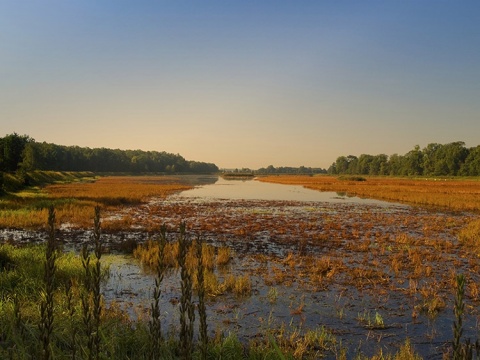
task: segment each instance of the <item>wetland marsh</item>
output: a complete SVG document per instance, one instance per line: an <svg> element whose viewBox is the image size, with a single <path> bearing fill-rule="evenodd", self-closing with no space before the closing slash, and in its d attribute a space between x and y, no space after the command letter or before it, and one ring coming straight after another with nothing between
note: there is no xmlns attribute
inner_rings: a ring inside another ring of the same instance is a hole
<svg viewBox="0 0 480 360"><path fill-rule="evenodd" d="M409 339L415 351L425 358L440 358L451 351L455 282L456 274L463 273L466 278L466 312L464 322L464 336L473 339L477 338L480 300L479 249L459 236L479 217L476 213L442 208L403 204L348 195L346 191L321 192L298 186L263 183L256 180L226 180L215 177L190 177L171 180L184 186L163 195L150 194L137 203L104 208L102 238L110 252L118 254L119 250L140 246L157 237L160 225L165 224L173 242L180 222L186 222L188 236L195 238L199 236L218 253L221 248L231 249L230 262L214 268L217 283L221 284L231 275L244 278L249 283L248 291L237 294L219 286L219 290L207 294L207 309L209 330L212 337L232 332L244 343L262 341L265 332L272 332L278 338L294 338L308 333L323 334L325 347L311 348L299 353L334 358L343 353L349 358L360 354L371 356L380 352L393 353ZM109 264L110 276L102 287L107 306L115 306L126 311L133 319L148 319L154 280L151 269L129 254L110 255ZM164 328L174 330L178 323L179 276L176 271L169 271L162 282L161 317ZM77 249L92 236L90 230L78 226L72 221L57 230L66 249ZM26 236L18 230L4 229L3 241L18 242L41 239L41 233L33 230ZM167 183L161 178L138 178L132 181L153 186Z"/></svg>

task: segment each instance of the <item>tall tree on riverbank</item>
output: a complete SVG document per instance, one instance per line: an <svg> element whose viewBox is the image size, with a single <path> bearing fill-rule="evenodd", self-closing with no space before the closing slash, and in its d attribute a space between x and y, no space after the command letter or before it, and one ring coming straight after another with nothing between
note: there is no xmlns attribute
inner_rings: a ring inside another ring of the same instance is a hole
<svg viewBox="0 0 480 360"><path fill-rule="evenodd" d="M327 171L331 174L385 175L402 176L455 176L459 175L468 176L480 176L480 146L472 148L466 148L464 142L458 141L446 144L430 143L423 150L417 145L410 151L403 155L394 154L389 157L383 154L374 156L366 154L363 154L358 157L350 155L346 157L340 155Z"/></svg>

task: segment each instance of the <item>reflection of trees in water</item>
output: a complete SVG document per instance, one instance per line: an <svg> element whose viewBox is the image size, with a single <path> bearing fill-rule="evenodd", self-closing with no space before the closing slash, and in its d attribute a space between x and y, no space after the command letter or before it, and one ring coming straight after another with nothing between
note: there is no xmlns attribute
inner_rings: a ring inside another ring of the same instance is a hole
<svg viewBox="0 0 480 360"><path fill-rule="evenodd" d="M210 185L214 184L218 181L219 177L215 175L180 175L179 178L180 182L187 185L195 186L206 185Z"/></svg>

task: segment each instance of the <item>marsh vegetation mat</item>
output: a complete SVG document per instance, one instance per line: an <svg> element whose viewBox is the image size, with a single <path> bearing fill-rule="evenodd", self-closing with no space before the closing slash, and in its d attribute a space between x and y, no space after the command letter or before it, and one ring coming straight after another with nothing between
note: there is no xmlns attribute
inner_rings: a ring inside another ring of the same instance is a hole
<svg viewBox="0 0 480 360"><path fill-rule="evenodd" d="M140 243L157 236L158 227L164 223L169 227L172 242L180 222L186 221L188 235L194 238L198 235L215 248L228 247L232 250L230 263L214 269L219 282L231 274L248 278L250 290L240 295L229 292L210 294L207 305L209 328L212 334L234 332L245 342L273 329L286 334L302 333L323 327L335 337L337 345L348 349L349 354L361 353L370 355L381 349L394 352L408 337L417 352L428 358L441 358L453 337L455 275L461 273L467 277L466 298L465 337L477 338L480 296L478 249L460 242L457 233L476 217L468 213L443 211L384 202L273 200L183 196L173 195L166 198L153 198L146 203L103 215L105 221L126 224L121 231L105 230L102 236L107 246L114 248L122 243ZM123 307L134 317L147 317L154 281L148 270L128 255L111 262L111 279L103 286L107 304ZM180 296L178 273L171 270L164 279L161 302L162 319L166 328L178 325L178 300ZM66 246L74 246L88 239L88 231L65 228L59 231Z"/></svg>

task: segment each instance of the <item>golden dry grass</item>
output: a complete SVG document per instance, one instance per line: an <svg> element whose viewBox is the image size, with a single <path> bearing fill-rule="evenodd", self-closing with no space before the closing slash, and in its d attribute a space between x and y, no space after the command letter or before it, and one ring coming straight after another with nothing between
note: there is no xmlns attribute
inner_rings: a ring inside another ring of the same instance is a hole
<svg viewBox="0 0 480 360"><path fill-rule="evenodd" d="M142 204L150 198L164 198L170 194L192 188L189 186L181 183L180 178L164 176L148 176L128 177L104 177L95 181L48 185L42 189L33 189L28 192L24 191L2 201L0 211L0 227L7 228L37 229L45 226L47 217L47 209L50 205L54 205L56 210L56 219L58 224L68 224L75 227L88 228L92 226L92 217L93 209L96 205L100 205L103 211L118 214L120 210L130 206ZM133 218L126 216L114 220L104 219L102 227L109 230L115 230L128 228L132 224Z"/></svg>
<svg viewBox="0 0 480 360"><path fill-rule="evenodd" d="M47 186L45 189L49 196L55 198L72 198L97 202L107 206L117 206L141 203L147 199L153 197L159 197L163 198L174 192L190 189L192 187L179 183L178 179L166 177L104 177L94 182L86 183L75 183Z"/></svg>
<svg viewBox="0 0 480 360"><path fill-rule="evenodd" d="M366 181L356 181L342 180L332 176L297 176L286 175L282 176L270 176L258 178L260 181L294 185L301 185L307 188L322 191L344 192L351 195L362 197L413 204L434 206L446 208L453 210L472 211L480 211L480 182L475 180L455 179L414 179L402 178L368 177Z"/></svg>

